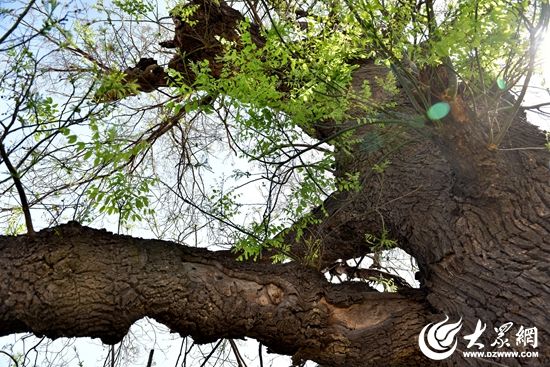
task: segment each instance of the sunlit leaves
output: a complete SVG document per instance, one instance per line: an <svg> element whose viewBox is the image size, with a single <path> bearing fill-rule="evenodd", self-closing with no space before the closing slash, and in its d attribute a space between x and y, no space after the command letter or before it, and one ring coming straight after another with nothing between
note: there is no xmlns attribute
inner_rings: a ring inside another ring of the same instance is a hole
<svg viewBox="0 0 550 367"><path fill-rule="evenodd" d="M25 224L23 220L23 211L19 208L15 208L11 213L8 218L4 232L5 235L17 235L25 233L26 229Z"/></svg>
<svg viewBox="0 0 550 367"><path fill-rule="evenodd" d="M365 241L368 246L370 246L373 252L378 252L395 248L397 245L397 241L389 238L389 234L385 227L379 237L370 233L365 234Z"/></svg>
<svg viewBox="0 0 550 367"><path fill-rule="evenodd" d="M349 87L354 67L346 61L360 52L351 35L313 27L306 32L297 29L294 24L282 22L274 24L264 33L265 43L259 48L253 41L248 30L251 25L244 21L239 28L241 38L238 43L219 39L224 48L221 76L214 78L209 61L193 63L189 65L194 75L193 91L186 86L179 87L181 100L170 105L175 114L185 108L186 113L197 110L196 97L205 94L218 97L217 102L231 111L236 131L233 137L243 150L242 157L252 162L271 162L268 171L272 181L293 182L287 185L289 191L284 200L286 204L269 217L251 224L247 231L252 234L239 238L237 247L244 251L244 256L258 256L262 248L284 246L272 238L279 229L289 225L289 221L303 216L314 207L321 205L328 194L336 190L355 190L358 186L357 176L351 174L335 181L332 175L334 158L332 153L312 154L317 150L310 141L304 140L303 130L311 134L313 125L324 119L333 119L339 122L346 118L350 106L351 94ZM212 211L225 219L229 219L240 209L237 200L228 193L216 193ZM343 150L350 141L336 135L331 143L338 146ZM169 71L175 80L185 80L184 76L175 71ZM370 92L366 90L358 99L369 98ZM297 149L295 144L303 141L304 148ZM386 87L389 83L380 81Z"/></svg>
<svg viewBox="0 0 550 367"><path fill-rule="evenodd" d="M212 206L212 212L221 218L230 219L239 214L241 205L238 202L238 195L234 193L225 193L220 189L214 188L209 198Z"/></svg>
<svg viewBox="0 0 550 367"><path fill-rule="evenodd" d="M343 178L336 178L336 186L337 190L342 192L347 191L359 191L361 187L359 172L352 173L346 172Z"/></svg>
<svg viewBox="0 0 550 367"><path fill-rule="evenodd" d="M357 36L363 43L367 56L371 56L382 62L391 62L395 59L401 59L403 53L407 48L411 41L416 40L426 31L421 22L413 22L414 18L420 19L418 12L422 9L415 9L413 2L389 1L380 1L344 1L346 6L341 16L345 19L346 23L351 24Z"/></svg>
<svg viewBox="0 0 550 367"><path fill-rule="evenodd" d="M190 4L181 0L170 12L170 16L177 17L183 22L187 23L191 26L195 25L196 21L191 19L200 6L197 4Z"/></svg>
<svg viewBox="0 0 550 367"><path fill-rule="evenodd" d="M113 0L113 4L120 9L126 13L137 18L138 18L144 15L149 11L153 10L153 5L142 0Z"/></svg>
<svg viewBox="0 0 550 367"><path fill-rule="evenodd" d="M508 74L513 75L526 66L524 57L528 48L525 26L523 20L527 13L528 2L511 2L503 0L479 1L460 1L456 8L450 9L437 28L437 37L432 37L428 54L424 54L428 63L437 63L448 57L452 60L459 75L474 87L480 87L489 73L495 75L504 70ZM516 60L514 64L510 64L511 60Z"/></svg>
<svg viewBox="0 0 550 367"><path fill-rule="evenodd" d="M139 20L146 14L154 9L154 5L146 0L112 0L112 4L107 4L107 7L103 0L98 0L94 6L98 10L105 13L110 14L112 8L117 9L130 16L137 20Z"/></svg>
<svg viewBox="0 0 550 367"><path fill-rule="evenodd" d="M150 215L154 214L154 210L149 208L149 197L150 185L156 181L152 179L137 179L123 172L116 172L100 185L92 185L86 193L91 201L93 206L99 208L99 212L111 215L115 214L119 216L120 222L125 223L128 221L141 221L144 215Z"/></svg>
<svg viewBox="0 0 550 367"><path fill-rule="evenodd" d="M79 37L80 39L87 48L91 48L96 47L97 37L98 35L96 31L92 28L90 24L85 23L81 22L75 22L74 31L75 35L73 36L72 33L66 33L65 35L67 40L66 42L68 46L73 46L74 41L73 41L74 36Z"/></svg>
<svg viewBox="0 0 550 367"><path fill-rule="evenodd" d="M115 70L103 76L103 77L100 81L100 85L95 94L95 100L99 102L105 102L118 100L130 95L136 94L138 91L138 86L135 82L126 80L125 75L122 71L117 71Z"/></svg>
<svg viewBox="0 0 550 367"><path fill-rule="evenodd" d="M525 73L528 59L528 39L529 29L525 20L536 18L531 2L524 1L510 2L506 0L433 2L435 15L428 15L429 2L425 2L415 7L414 2L390 1L345 1L346 6L340 15L347 25L353 25L355 32L365 43L365 50L370 53L380 62L399 67L407 66L402 64L405 53L419 70L428 65L450 64L463 81L476 91L499 74L508 79L512 76L516 78Z"/></svg>
<svg viewBox="0 0 550 367"><path fill-rule="evenodd" d="M152 187L158 180L153 176L140 176L137 171L130 170L130 163L148 148L147 142L141 142L130 144L121 135L116 126L105 126L95 119L91 119L89 133L84 141L77 135L66 129L61 130L67 139L69 144L74 144L78 153L83 161L82 164L89 166L95 171L99 172L104 171L110 173L105 177L101 178L97 177L93 184L86 189L86 195L91 206L101 213L111 215L117 215L120 222L125 223L129 221L140 221L147 215L151 215L155 212L150 206L149 195Z"/></svg>
<svg viewBox="0 0 550 367"><path fill-rule="evenodd" d="M150 203L143 183L148 182L160 163L152 160L149 169L136 169L152 146L181 154L181 161L170 168L178 171L178 185L183 186L190 170L195 175L214 154L208 144L191 138L198 128L194 125L199 118L210 119L196 135L211 136L221 145L228 141L232 151L260 170L267 204L263 213L250 215L241 228L247 235L240 238L237 246L248 256L258 256L265 247L279 249L281 258L292 256L278 234L291 224L300 232L297 222L333 192L358 190L361 182L356 172L342 172L342 161L357 159L351 151L369 155L400 141L388 139L374 130L359 141L353 141L353 131L333 133L339 129L328 129L326 136L320 127L328 120L331 127L368 124L392 108L392 101L406 93L420 116L396 116L392 122L421 129L427 120L440 120L450 113L450 104L430 91L431 75L421 81L422 72L429 66L445 65L453 69L468 93L486 88L505 90L516 82L513 67L525 67L525 48L521 18L525 13L525 2L506 2L502 0L440 2L431 30L425 2L388 0L360 1L317 1L296 20L296 8L284 2L270 3L278 14L251 33L249 21L242 22L231 41L218 37L211 59L191 62L182 50L177 50L185 63L185 71L167 70L171 86L150 94L139 94L137 85L121 71L132 67L140 57L155 57L161 66L174 56L159 50L157 40L148 39L139 22L152 8L148 1L113 0L112 6L99 2L93 15L96 19L80 16L64 28L59 25L46 29L64 65L52 63L56 70L69 70L71 75L66 86L84 94L82 84L75 86L80 75L87 74L96 78L87 97L94 96L96 104L117 112L80 119L81 113L70 114L72 107L58 106L59 100L33 92L25 106L32 113L19 115L20 123L39 126L33 136L37 141L50 136L59 143L57 159L82 174L78 179L91 185L86 197L101 213L121 215L122 220L140 219ZM241 216L243 210L242 197L231 191L218 189L199 194L204 215L213 215L221 221ZM14 73L32 73L38 55L35 48L21 48L6 54ZM350 87L352 73L368 62L402 72L368 76L364 82ZM191 26L196 23L198 4L173 7L171 14ZM381 176L390 162L383 160L371 168ZM307 263L315 260L316 241L311 240ZM247 169L237 178L256 179ZM167 20L159 19L159 28L171 29ZM60 6L51 0L49 10ZM75 109L86 111L88 106L78 105ZM335 165L335 150L341 160ZM170 121L164 120L165 116L177 117ZM61 124L62 113L67 122Z"/></svg>
<svg viewBox="0 0 550 367"><path fill-rule="evenodd" d="M35 134L35 139L39 139L42 134L53 127L51 124L55 122L59 119L58 110L58 104L50 97L44 97L37 93L30 95L27 101L27 109L28 113L22 115L22 124L28 125L35 124L37 125L37 130Z"/></svg>
<svg viewBox="0 0 550 367"><path fill-rule="evenodd" d="M289 246L285 244L282 238L284 232L288 230L284 225L262 222L253 222L247 229L247 233L237 234L233 251L240 254L238 259L245 260L252 259L256 260L261 257L263 250L268 248L280 251L280 259L288 258L288 256L282 255L288 252Z"/></svg>

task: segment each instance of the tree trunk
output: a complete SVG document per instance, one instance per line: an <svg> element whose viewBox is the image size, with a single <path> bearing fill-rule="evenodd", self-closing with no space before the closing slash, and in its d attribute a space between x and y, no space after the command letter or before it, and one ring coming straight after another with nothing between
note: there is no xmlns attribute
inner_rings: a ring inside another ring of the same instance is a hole
<svg viewBox="0 0 550 367"><path fill-rule="evenodd" d="M550 288L548 284L550 272L550 224L549 153L545 150L515 149L525 147L543 147L545 142L543 133L525 121L524 117L518 118L501 150L488 149L490 125L481 120L463 124L451 118L445 119L440 126L427 127L416 134L409 130L400 135L406 143L398 149L391 145L377 154L361 154L360 147L352 154L353 158L341 171L361 171L364 184L362 192L342 195L329 199L329 218L310 232L327 240L323 244L325 251L325 261L331 261L345 253L349 256L360 256L362 233L379 233L383 226L399 241L399 245L417 260L420 268L418 275L431 307L437 312L464 319L464 332L473 333L477 319L488 324L482 339L487 349L497 336L494 328L513 321L510 341L520 326L539 328L539 359L500 359L504 365L548 365L550 361L550 319L548 310L550 306ZM484 365L482 360L462 359L456 352L452 361L457 365ZM373 172L372 166L383 158L391 160L391 165L381 174ZM358 133L360 138L371 132L370 128ZM458 348L466 350L465 343Z"/></svg>
<svg viewBox="0 0 550 367"><path fill-rule="evenodd" d="M297 264L273 265L237 262L225 253L217 253L197 248L188 248L174 243L121 236L81 226L73 222L29 236L0 237L0 265L3 270L0 274L0 335L28 331L54 338L62 336L83 336L98 337L107 343L118 343L136 320L149 316L182 335L191 335L197 343L211 342L221 338L254 337L275 352L294 356L295 360L310 359L329 365L361 366L366 359L374 365L416 365L424 362L414 342L416 333L427 321L428 312L422 291L412 290L404 294L391 294L374 292L362 282L340 285L328 284L320 273Z"/></svg>
<svg viewBox="0 0 550 367"><path fill-rule="evenodd" d="M360 170L364 184L362 192L335 195L326 201L329 217L311 231L324 240L324 263L330 263L341 248L348 255L359 255L368 250L361 245L364 234L380 232L382 217L389 232L419 263L422 289L392 294L374 292L360 283L328 284L319 272L296 264L272 265L236 262L229 254L184 247L173 243L120 236L71 223L30 235L0 238L0 299L0 335L28 331L51 337L68 336L97 336L108 343L118 342L136 320L148 315L183 335L190 335L198 342L209 342L219 338L254 337L269 347L271 351L334 366L429 365L418 349L418 335L423 326L448 314L453 319L463 318L465 331L472 334L477 319L487 323L487 333L506 322L539 329L539 358L502 359L505 365L548 365L550 325L548 313L550 290L548 286L550 242L548 171L548 153L540 150L488 150L483 143L487 127L481 122L461 125L449 120L439 127L432 127L429 138L416 136L414 130L402 135L408 142L397 149L389 148L373 156L355 152L360 159L349 160L347 170ZM543 134L529 124L520 122L510 132L509 147L543 145ZM456 351L446 362L456 365L484 365L483 361L463 357ZM383 173L372 172L372 164L382 154L392 162ZM488 347L492 339L484 335L480 340ZM465 350L465 340L459 340L459 350Z"/></svg>
<svg viewBox="0 0 550 367"><path fill-rule="evenodd" d="M28 235L0 238L0 335L25 331L51 337L70 336L98 337L109 344L119 342L133 322L147 315L183 335L190 335L199 343L224 338L253 337L277 353L292 355L296 361L310 359L328 366L348 366L489 365L486 360L461 357L467 342L459 337L458 351L440 363L425 358L418 347L418 336L423 327L448 315L452 320L463 319L462 335L473 333L478 319L488 326L480 340L488 350L495 336L494 328L511 321L515 333L520 326L538 328L538 358L516 358L490 359L507 365L550 366L550 290L549 284L550 226L549 152L517 148L542 147L545 143L544 134L518 117L500 150L488 149L492 127L488 120L452 116L418 130L406 123L391 127L362 126L357 129L354 137L365 143L373 133L387 138L382 149L371 153L361 142L351 154L337 153L337 173L360 172L362 185L361 191L334 194L324 202L328 216L316 211L322 223L308 227L302 240L312 236L322 241L321 268L333 264L336 259L359 257L371 251L365 244L365 233L378 234L384 229L419 263L421 290L403 290L398 293L378 293L361 283L329 284L319 271L294 263L279 265L236 262L231 254L186 247L173 243L120 236L71 223ZM329 123L318 125L316 134L326 137L342 126ZM382 173L374 171L372 166L385 160L392 162ZM303 245L290 234L287 238L298 252ZM360 68L353 82L359 86L366 77ZM176 36L170 46L181 48L182 39ZM399 112L412 114L404 99ZM156 80L148 83L146 91L165 82ZM231 31L219 25L220 35Z"/></svg>

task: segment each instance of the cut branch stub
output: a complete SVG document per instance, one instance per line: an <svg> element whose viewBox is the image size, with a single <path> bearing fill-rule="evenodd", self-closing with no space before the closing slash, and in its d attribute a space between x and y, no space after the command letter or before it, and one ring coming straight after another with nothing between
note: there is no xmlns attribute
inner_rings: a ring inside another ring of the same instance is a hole
<svg viewBox="0 0 550 367"><path fill-rule="evenodd" d="M137 84L139 92L151 92L162 86L167 86L168 78L166 71L157 63L157 61L151 58L141 58L135 67L128 68L124 71L125 75L125 81Z"/></svg>
<svg viewBox="0 0 550 367"><path fill-rule="evenodd" d="M171 12L175 26L175 32L173 40L161 42L160 45L167 48L175 48L178 52L168 64L169 68L176 70L188 77L187 83L193 83L194 76L190 69L189 63L208 60L213 76L219 78L223 65L219 58L223 53L222 39L240 44L239 28L245 17L238 11L232 8L222 1L218 2L195 0L186 4L175 7ZM254 24L249 24L249 31L253 42L260 47L265 44L265 39L261 36L259 27ZM182 15L191 12L187 19L183 19Z"/></svg>
<svg viewBox="0 0 550 367"><path fill-rule="evenodd" d="M172 18L175 25L174 39L160 42L161 47L176 49L176 53L168 64L168 68L178 71L181 75L184 83L190 85L194 83L196 76L191 67L191 63L207 60L213 77L219 78L224 65L221 60L224 50L222 39L233 42L240 48L241 38L239 31L241 24L246 21L245 17L238 11L232 8L222 1L218 2L195 0L188 3L176 6L171 12ZM138 91L147 93L169 84L169 78L166 70L162 67L153 58L143 58L134 66L124 70L125 81L135 83ZM252 40L259 48L265 44L265 39L261 36L259 27L252 23L247 26Z"/></svg>

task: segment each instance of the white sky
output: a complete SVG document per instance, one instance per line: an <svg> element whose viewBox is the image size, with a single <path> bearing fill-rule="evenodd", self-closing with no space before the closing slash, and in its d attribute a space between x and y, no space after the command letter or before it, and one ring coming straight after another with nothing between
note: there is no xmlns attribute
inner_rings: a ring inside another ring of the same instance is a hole
<svg viewBox="0 0 550 367"><path fill-rule="evenodd" d="M539 48L538 56L540 61L541 69L539 73L534 75L532 79L532 87L529 88L523 103L524 106L529 106L542 103L550 103L550 30L549 30L544 40ZM550 116L543 116L540 114L533 112L527 112L528 120L532 123L538 125L542 130L550 131ZM541 109L550 115L550 106L547 106Z"/></svg>

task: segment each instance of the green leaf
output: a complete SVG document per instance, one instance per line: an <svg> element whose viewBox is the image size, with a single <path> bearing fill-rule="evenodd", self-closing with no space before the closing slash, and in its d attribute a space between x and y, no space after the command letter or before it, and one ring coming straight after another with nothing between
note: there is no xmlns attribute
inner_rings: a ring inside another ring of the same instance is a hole
<svg viewBox="0 0 550 367"><path fill-rule="evenodd" d="M499 89L504 90L506 89L506 81L504 79L500 78L498 78L497 81L497 85Z"/></svg>

